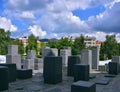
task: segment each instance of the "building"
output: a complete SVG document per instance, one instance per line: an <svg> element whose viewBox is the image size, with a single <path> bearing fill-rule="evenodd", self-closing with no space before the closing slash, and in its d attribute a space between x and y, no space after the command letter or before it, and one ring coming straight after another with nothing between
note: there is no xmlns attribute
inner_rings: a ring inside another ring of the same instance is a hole
<svg viewBox="0 0 120 92"><path fill-rule="evenodd" d="M85 43L87 47L97 46L96 45L96 38L94 37L90 37L86 36L84 40Z"/></svg>
<svg viewBox="0 0 120 92"><path fill-rule="evenodd" d="M22 42L25 48L28 44L28 38L26 37L24 37L20 39Z"/></svg>
<svg viewBox="0 0 120 92"><path fill-rule="evenodd" d="M24 48L24 55L26 55L26 48L28 44L28 38L27 37L23 37L23 38L18 39L21 41L22 41Z"/></svg>
<svg viewBox="0 0 120 92"><path fill-rule="evenodd" d="M100 48L103 43L102 41L96 41L96 46L98 46Z"/></svg>

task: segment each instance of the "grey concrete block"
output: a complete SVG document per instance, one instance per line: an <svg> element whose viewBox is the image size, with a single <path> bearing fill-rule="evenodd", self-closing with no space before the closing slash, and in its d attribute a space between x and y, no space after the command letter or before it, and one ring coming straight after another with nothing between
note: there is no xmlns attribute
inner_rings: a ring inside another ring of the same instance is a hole
<svg viewBox="0 0 120 92"><path fill-rule="evenodd" d="M16 81L16 64L8 64L4 63L6 64L0 64L0 66L4 66L8 67L8 72L9 70L8 75L9 77L8 78L9 82L13 82Z"/></svg>
<svg viewBox="0 0 120 92"><path fill-rule="evenodd" d="M96 47L92 47L92 69L98 69L99 59L99 53L100 49L97 45Z"/></svg>
<svg viewBox="0 0 120 92"><path fill-rule="evenodd" d="M41 58L36 58L34 64L34 69L36 70L43 69L43 59Z"/></svg>
<svg viewBox="0 0 120 92"><path fill-rule="evenodd" d="M107 69L106 70L106 65L99 65L98 68L99 71L106 71Z"/></svg>
<svg viewBox="0 0 120 92"><path fill-rule="evenodd" d="M74 55L72 56L68 56L68 61L67 74L69 76L74 76L74 66L75 64L79 64L80 62L80 56L78 55Z"/></svg>
<svg viewBox="0 0 120 92"><path fill-rule="evenodd" d="M27 59L35 59L36 57L36 51L34 50L28 50L27 55Z"/></svg>
<svg viewBox="0 0 120 92"><path fill-rule="evenodd" d="M55 88L47 91L48 92L64 92L66 91L62 91L64 90L59 88Z"/></svg>
<svg viewBox="0 0 120 92"><path fill-rule="evenodd" d="M46 57L47 56L58 56L58 49L56 48L55 48L46 47L42 48L42 58Z"/></svg>
<svg viewBox="0 0 120 92"><path fill-rule="evenodd" d="M112 82L112 79L110 78L100 78L102 79L98 79L95 83L101 85L106 85L110 83L111 80Z"/></svg>
<svg viewBox="0 0 120 92"><path fill-rule="evenodd" d="M119 74L120 72L120 56L112 56L112 62L117 62L118 64L119 70Z"/></svg>
<svg viewBox="0 0 120 92"><path fill-rule="evenodd" d="M118 62L120 65L120 56L112 56L112 62Z"/></svg>
<svg viewBox="0 0 120 92"><path fill-rule="evenodd" d="M74 67L74 81L78 81L81 80L85 81L89 81L89 65L85 64L75 64Z"/></svg>
<svg viewBox="0 0 120 92"><path fill-rule="evenodd" d="M74 82L71 86L71 92L96 92L96 84L91 82L81 81L77 81L79 82Z"/></svg>
<svg viewBox="0 0 120 92"><path fill-rule="evenodd" d="M9 86L9 85L8 82L9 84L8 77L8 67L2 66L0 66L0 91L8 90Z"/></svg>
<svg viewBox="0 0 120 92"><path fill-rule="evenodd" d="M89 79L93 79L97 77L94 75L89 75Z"/></svg>
<svg viewBox="0 0 120 92"><path fill-rule="evenodd" d="M56 48L51 48L52 57L53 56L58 56L58 49Z"/></svg>
<svg viewBox="0 0 120 92"><path fill-rule="evenodd" d="M25 59L23 62L23 69L30 69L34 70L34 59Z"/></svg>
<svg viewBox="0 0 120 92"><path fill-rule="evenodd" d="M116 75L111 74L107 74L103 76L105 77L112 78L116 77Z"/></svg>
<svg viewBox="0 0 120 92"><path fill-rule="evenodd" d="M18 45L8 45L8 55L18 55Z"/></svg>
<svg viewBox="0 0 120 92"><path fill-rule="evenodd" d="M62 82L62 57L57 56L59 57L53 56L49 56L48 58L48 56L44 58L44 75L43 73L44 78L44 82L50 84L55 84L61 82Z"/></svg>
<svg viewBox="0 0 120 92"><path fill-rule="evenodd" d="M17 78L20 79L25 79L32 78L32 69L18 69L17 72Z"/></svg>
<svg viewBox="0 0 120 92"><path fill-rule="evenodd" d="M72 55L71 51L71 47L65 47L63 48L68 50L68 56L71 56Z"/></svg>
<svg viewBox="0 0 120 92"><path fill-rule="evenodd" d="M15 66L19 69L21 69L21 56L19 55L6 55L6 63L11 64L9 63L13 63L17 65Z"/></svg>
<svg viewBox="0 0 120 92"><path fill-rule="evenodd" d="M84 49L83 51L82 49L81 58L81 64L88 64L91 71L92 67L92 51L90 50Z"/></svg>
<svg viewBox="0 0 120 92"><path fill-rule="evenodd" d="M60 56L62 56L62 58L63 66L67 67L68 65L68 56L71 56L71 50L67 49L61 49L60 52Z"/></svg>
<svg viewBox="0 0 120 92"><path fill-rule="evenodd" d="M108 64L109 68L109 72L107 73L112 74L116 74L116 76L119 72L119 67L117 62L109 62L109 66Z"/></svg>

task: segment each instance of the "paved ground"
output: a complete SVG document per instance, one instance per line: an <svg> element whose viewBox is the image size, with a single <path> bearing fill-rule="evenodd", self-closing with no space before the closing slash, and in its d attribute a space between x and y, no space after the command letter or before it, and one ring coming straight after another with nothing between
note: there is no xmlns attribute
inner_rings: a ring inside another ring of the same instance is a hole
<svg viewBox="0 0 120 92"><path fill-rule="evenodd" d="M66 76L66 71L64 74L63 78L63 82L59 83L55 85L49 84L45 84L43 81L43 79L41 71L34 71L33 77L30 79L22 80L18 80L15 82L9 84L9 90L3 91L4 92L71 92L71 85L73 82L73 78L71 77ZM96 88L96 92L120 92L120 75L118 75L114 78L112 78L110 82L108 83L110 84L104 85L98 85L97 83ZM92 82L96 82L101 79L106 77L103 76L107 73L92 72L94 73L91 73L91 75L96 75L96 78L92 79L89 80Z"/></svg>

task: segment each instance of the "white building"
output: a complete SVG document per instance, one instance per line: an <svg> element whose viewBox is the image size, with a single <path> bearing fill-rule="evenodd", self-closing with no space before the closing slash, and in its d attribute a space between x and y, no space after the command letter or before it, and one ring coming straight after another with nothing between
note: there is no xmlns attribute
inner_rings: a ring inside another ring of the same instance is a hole
<svg viewBox="0 0 120 92"><path fill-rule="evenodd" d="M96 38L94 37L90 37L86 36L85 39L85 41L84 41L87 47L89 47L96 46Z"/></svg>

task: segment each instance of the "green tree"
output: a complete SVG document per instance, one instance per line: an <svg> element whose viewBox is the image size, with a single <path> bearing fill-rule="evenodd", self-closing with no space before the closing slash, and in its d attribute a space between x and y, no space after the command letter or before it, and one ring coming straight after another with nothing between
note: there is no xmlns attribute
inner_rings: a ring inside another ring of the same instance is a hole
<svg viewBox="0 0 120 92"><path fill-rule="evenodd" d="M104 44L101 44L100 53L100 60L103 60L107 59L105 52L105 49Z"/></svg>
<svg viewBox="0 0 120 92"><path fill-rule="evenodd" d="M39 39L32 34L28 37L28 44L26 48L26 50L36 50L37 53L37 41Z"/></svg>
<svg viewBox="0 0 120 92"><path fill-rule="evenodd" d="M58 44L58 41L56 40L49 40L48 42L48 46L52 48L57 48Z"/></svg>
<svg viewBox="0 0 120 92"><path fill-rule="evenodd" d="M11 42L10 35L10 31L5 31L4 29L0 29L0 54L5 55L7 54L7 50L8 46Z"/></svg>
<svg viewBox="0 0 120 92"><path fill-rule="evenodd" d="M110 59L113 57L111 56L119 55L119 45L116 40L115 35L108 35L107 34L106 39L104 43L101 47L100 52L100 59Z"/></svg>
<svg viewBox="0 0 120 92"><path fill-rule="evenodd" d="M64 48L65 47L72 47L72 45L73 43L71 38L67 37L62 37L64 38L61 38L58 42L57 46L59 50Z"/></svg>
<svg viewBox="0 0 120 92"><path fill-rule="evenodd" d="M118 43L118 51L120 57L120 43Z"/></svg>
<svg viewBox="0 0 120 92"><path fill-rule="evenodd" d="M64 48L65 47L71 47L72 45L72 39L67 37L64 37L58 40L49 40L48 42L48 46L52 48L57 48L59 50Z"/></svg>
<svg viewBox="0 0 120 92"><path fill-rule="evenodd" d="M22 41L17 38L18 39L13 40L12 43L12 44L17 45L18 45L18 53L22 55L24 54L24 46L22 42Z"/></svg>
<svg viewBox="0 0 120 92"><path fill-rule="evenodd" d="M85 36L81 35L80 36L75 38L72 48L72 54L74 55L81 54L81 51L85 48L84 37Z"/></svg>

